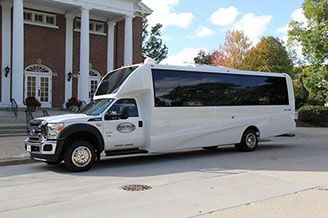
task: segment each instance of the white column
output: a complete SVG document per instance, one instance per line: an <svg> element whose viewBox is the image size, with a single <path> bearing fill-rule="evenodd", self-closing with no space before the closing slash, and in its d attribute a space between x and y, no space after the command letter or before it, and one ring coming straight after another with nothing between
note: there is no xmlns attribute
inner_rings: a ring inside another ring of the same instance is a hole
<svg viewBox="0 0 328 218"><path fill-rule="evenodd" d="M90 47L89 49L90 44L89 27L89 9L83 8L82 7L81 18L81 26L80 57L80 67L79 88L79 99L88 103L90 101L89 96L90 87L89 86L89 61L90 61L89 57Z"/></svg>
<svg viewBox="0 0 328 218"><path fill-rule="evenodd" d="M65 61L65 101L66 101L72 97L72 84L73 80L72 76L73 70L73 26L74 16L70 14L67 14L65 15L66 19L66 42ZM69 78L69 73L71 74L71 78Z"/></svg>
<svg viewBox="0 0 328 218"><path fill-rule="evenodd" d="M2 83L2 92L1 104L4 106L9 106L10 104L10 80L11 76L9 72L6 78L5 73L5 69L7 66L11 68L11 13L12 3L8 1L3 1L2 3L1 1L2 11L2 63L1 69Z"/></svg>
<svg viewBox="0 0 328 218"><path fill-rule="evenodd" d="M15 99L19 106L23 106L23 95L24 89L23 91L24 67L24 30L23 7L23 0L14 0L13 3L13 46L12 50L13 54L12 59L12 98Z"/></svg>
<svg viewBox="0 0 328 218"><path fill-rule="evenodd" d="M131 16L126 16L125 19L125 32L124 49L124 63L125 65L129 65L133 63L133 28L132 21L133 17Z"/></svg>
<svg viewBox="0 0 328 218"><path fill-rule="evenodd" d="M115 27L116 23L114 22L109 21L107 22L108 28L108 32L107 41L108 39L107 48L107 72L112 71L114 68L114 47L115 31Z"/></svg>

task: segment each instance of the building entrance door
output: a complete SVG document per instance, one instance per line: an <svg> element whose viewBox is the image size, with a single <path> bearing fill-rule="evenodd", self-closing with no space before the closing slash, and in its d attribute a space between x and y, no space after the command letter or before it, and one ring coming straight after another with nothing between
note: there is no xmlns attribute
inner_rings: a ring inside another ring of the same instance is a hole
<svg viewBox="0 0 328 218"><path fill-rule="evenodd" d="M89 73L89 82L90 86L89 91L90 99L92 100L96 91L97 88L101 79L101 76L99 72L93 69L91 69Z"/></svg>
<svg viewBox="0 0 328 218"><path fill-rule="evenodd" d="M49 68L42 65L34 65L27 67L25 70L25 98L30 97L34 97L38 99L42 104L42 107L48 108L52 106L52 72Z"/></svg>

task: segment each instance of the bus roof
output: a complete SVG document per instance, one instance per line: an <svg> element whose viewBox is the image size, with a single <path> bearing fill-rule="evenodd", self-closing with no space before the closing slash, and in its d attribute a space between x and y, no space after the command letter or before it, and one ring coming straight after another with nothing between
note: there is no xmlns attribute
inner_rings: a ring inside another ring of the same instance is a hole
<svg viewBox="0 0 328 218"><path fill-rule="evenodd" d="M251 75L266 76L285 77L289 75L285 73L260 72L256 71L252 71L238 70L236 69L219 66L201 65L194 64L178 65L171 65L157 64L151 59L147 58L144 63L145 64L149 64L153 68L157 69L174 70L189 71L202 72L219 73L238 74Z"/></svg>

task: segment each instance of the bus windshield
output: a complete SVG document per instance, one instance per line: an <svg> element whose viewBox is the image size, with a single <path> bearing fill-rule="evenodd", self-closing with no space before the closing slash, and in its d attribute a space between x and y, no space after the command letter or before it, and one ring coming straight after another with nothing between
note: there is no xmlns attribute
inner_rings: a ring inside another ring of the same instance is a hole
<svg viewBox="0 0 328 218"><path fill-rule="evenodd" d="M96 96L110 94L116 93L120 87L130 74L135 70L136 70L137 66L133 66L135 67L130 67L119 69L108 74L105 77L102 81L98 88L96 92Z"/></svg>
<svg viewBox="0 0 328 218"><path fill-rule="evenodd" d="M113 101L115 99L97 99L92 101L87 105L80 111L78 112L80 113L88 115L95 116L99 115L104 112L107 108Z"/></svg>

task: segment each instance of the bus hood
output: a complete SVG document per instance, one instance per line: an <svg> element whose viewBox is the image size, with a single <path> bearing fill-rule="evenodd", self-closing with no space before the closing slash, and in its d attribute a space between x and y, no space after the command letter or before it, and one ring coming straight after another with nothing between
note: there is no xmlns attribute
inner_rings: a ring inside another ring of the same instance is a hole
<svg viewBox="0 0 328 218"><path fill-rule="evenodd" d="M42 120L48 123L63 123L80 122L85 122L92 117L85 114L67 114L65 115L59 115L55 116L41 117L36 119L38 120Z"/></svg>

